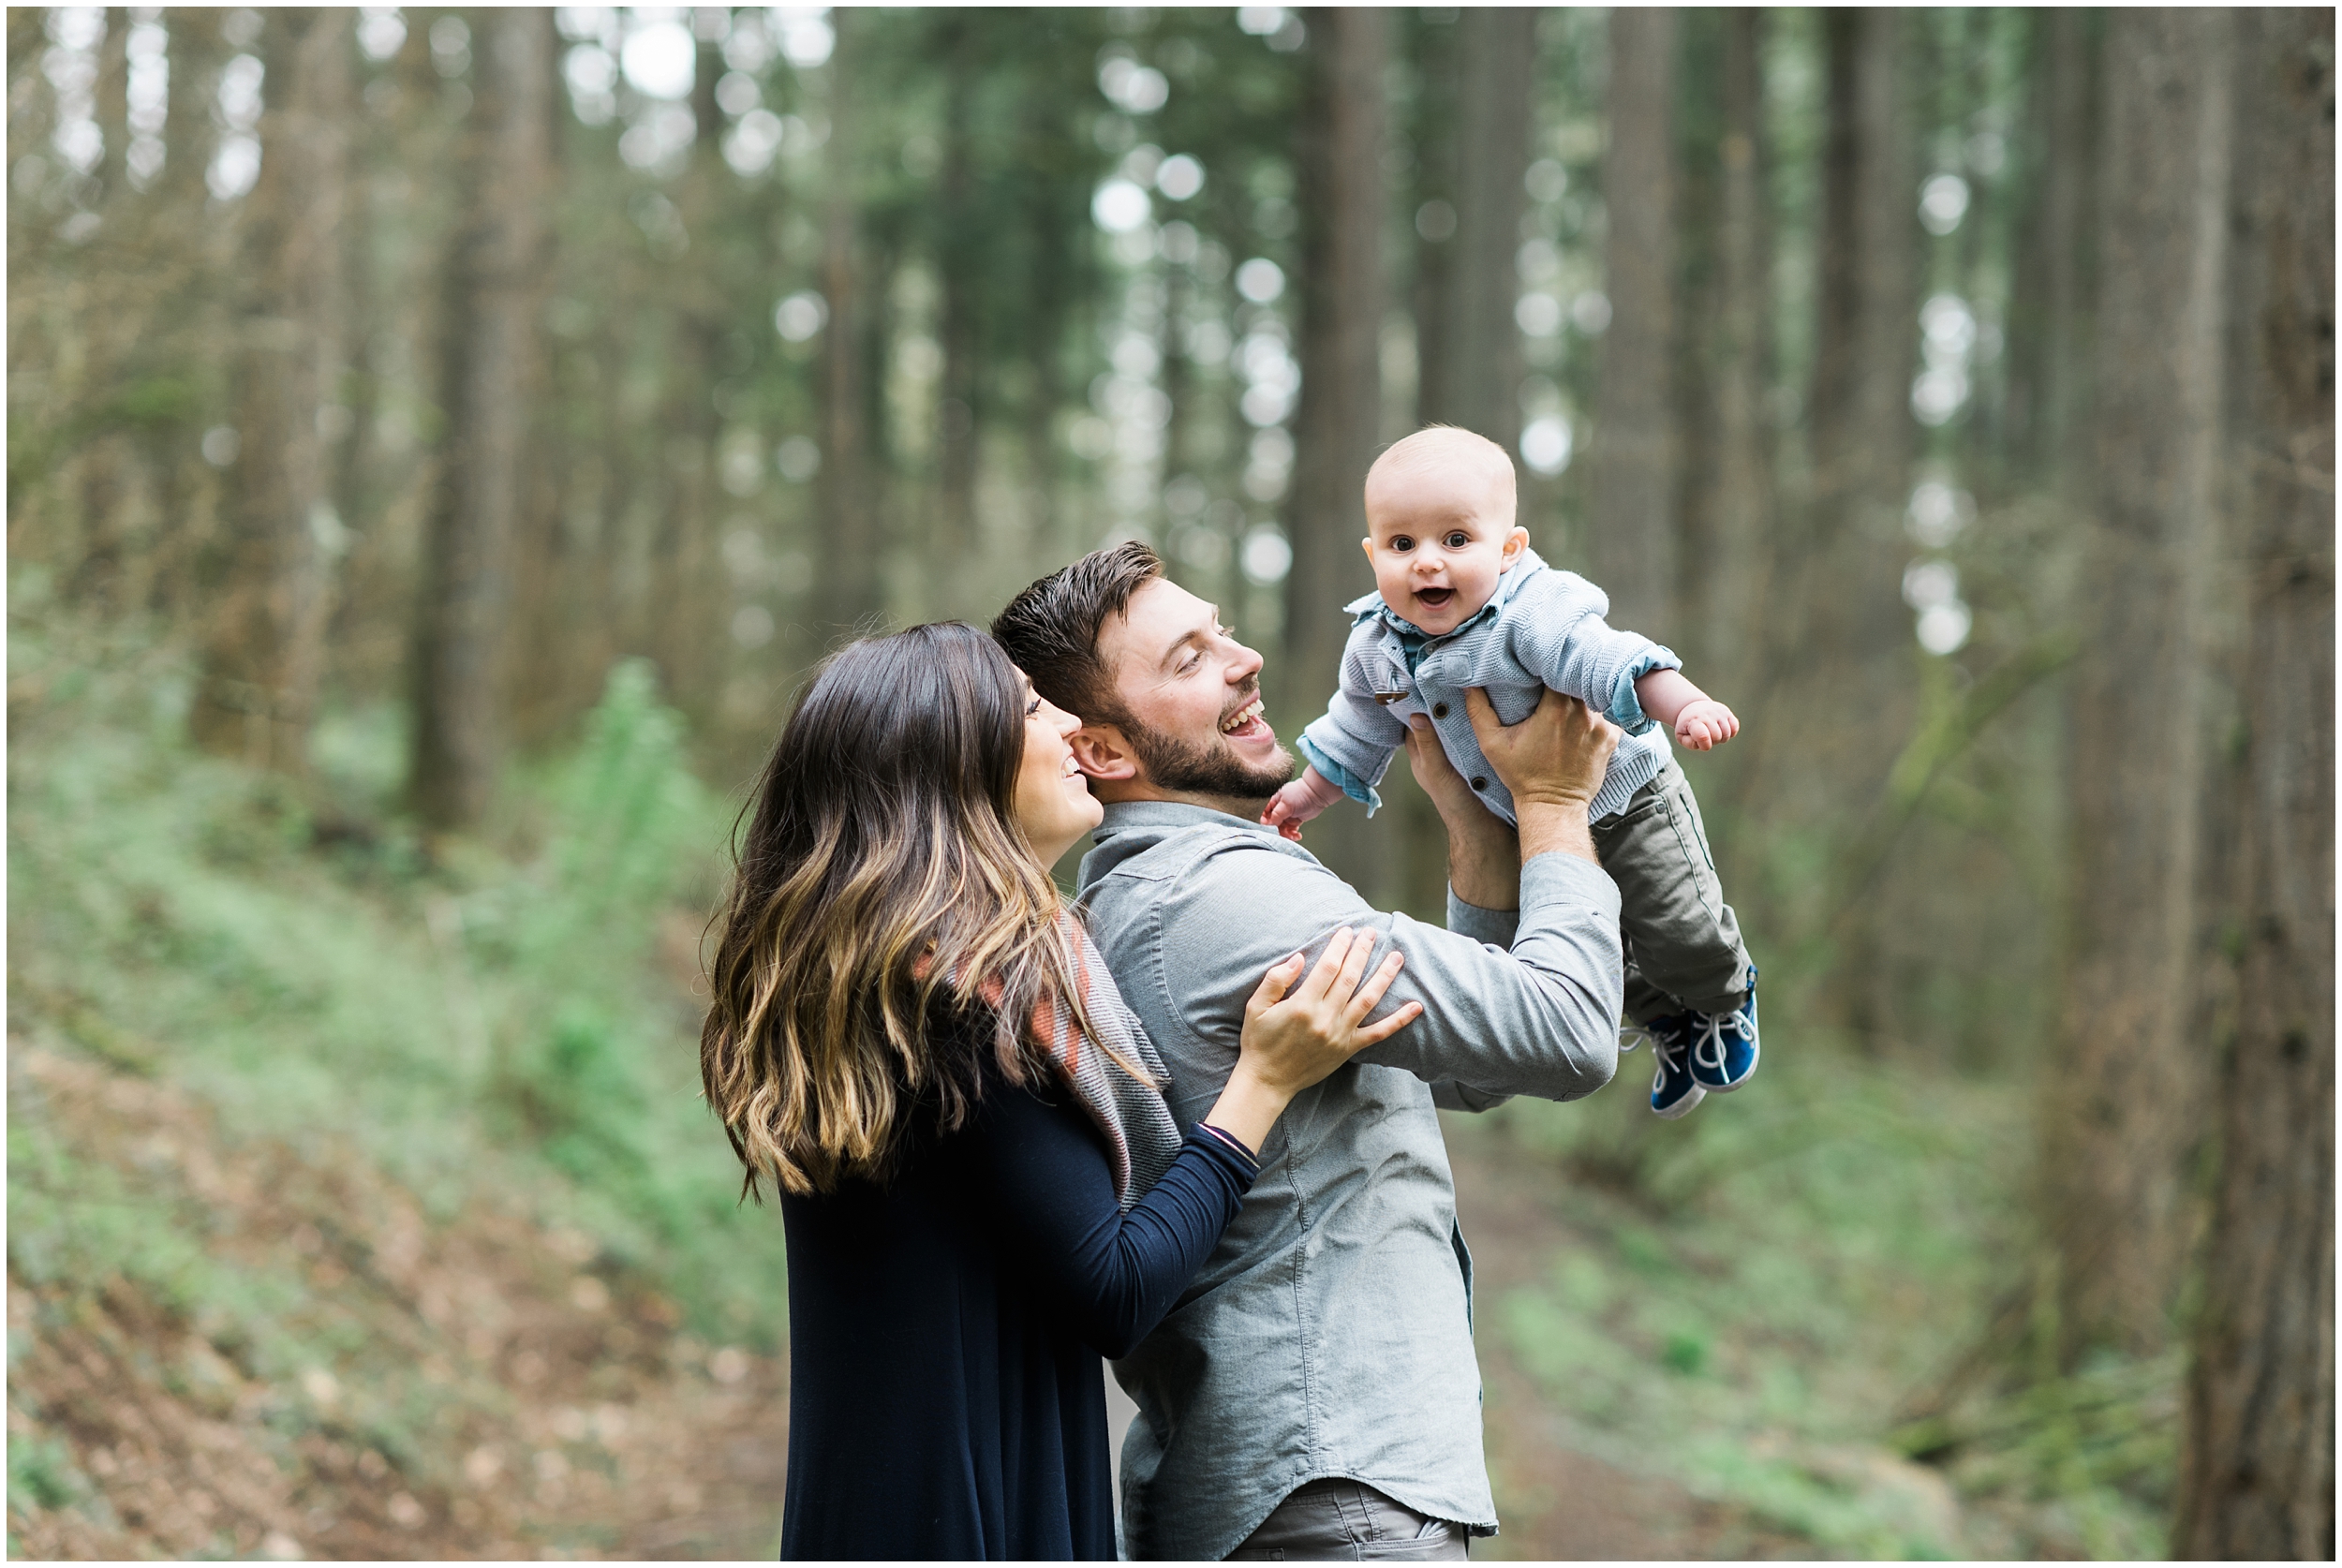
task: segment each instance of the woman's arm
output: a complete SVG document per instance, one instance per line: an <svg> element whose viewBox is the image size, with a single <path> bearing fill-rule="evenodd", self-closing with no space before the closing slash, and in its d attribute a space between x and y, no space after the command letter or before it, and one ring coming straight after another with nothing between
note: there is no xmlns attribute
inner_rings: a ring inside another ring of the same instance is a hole
<svg viewBox="0 0 2342 1568"><path fill-rule="evenodd" d="M1200 1128L1192 1132L1164 1176L1125 1215L1118 1206L1106 1150L1069 1095L1052 1105L1023 1090L997 1085L982 1102L971 1140L984 1201L1010 1250L1010 1266L1030 1269L1033 1291L1056 1309L1069 1328L1110 1359L1126 1354L1168 1311L1238 1211L1257 1168L1224 1142Z"/></svg>
<svg viewBox="0 0 2342 1568"><path fill-rule="evenodd" d="M1083 1338L1111 1358L1126 1354L1167 1311L1235 1214L1258 1170L1257 1151L1295 1094L1323 1080L1362 1048L1388 1039L1420 1015L1421 1006L1408 1003L1372 1026L1363 1023L1402 967L1396 952L1367 973L1374 944L1371 934L1338 930L1308 975L1299 953L1270 966L1247 1003L1238 1059L1204 1123L1193 1131L1167 1172L1124 1216L1119 1210L1098 1136L1071 1106L1047 1106L1030 1093L997 1088L979 1114L975 1143L1003 1228Z"/></svg>

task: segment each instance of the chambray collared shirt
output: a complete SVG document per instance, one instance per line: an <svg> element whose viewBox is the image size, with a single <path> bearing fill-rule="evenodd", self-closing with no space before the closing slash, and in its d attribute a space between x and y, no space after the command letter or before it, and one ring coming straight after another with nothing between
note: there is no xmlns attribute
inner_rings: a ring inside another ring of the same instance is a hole
<svg viewBox="0 0 2342 1568"><path fill-rule="evenodd" d="M1451 903L1445 930L1377 910L1307 851L1263 826L1197 806L1157 802L1109 805L1079 879L1092 933L1120 989L1170 1069L1172 1111L1184 1132L1210 1110L1238 1058L1244 1004L1269 966L1348 924L1402 950L1406 963L1380 1012L1419 999L1427 1014L1294 1100L1265 1144L1261 1176L1207 1264L1165 1320L1114 1371L1139 1408L1122 1448L1123 1530L1131 1557L1218 1560L1238 1546L1295 1487L1318 1477L1352 1477L1416 1510L1486 1535L1497 1527L1482 1451L1479 1378L1471 1338L1470 1268L1435 1106L1481 1110L1517 1093L1566 1101L1597 1089L1613 1075L1623 982L1616 884L1593 862L1553 851L1524 866L1518 914Z"/></svg>
<svg viewBox="0 0 2342 1568"><path fill-rule="evenodd" d="M1449 632L1432 637L1401 616L1374 593L1344 607L1356 618L1328 711L1304 730L1297 746L1319 774L1372 810L1381 805L1375 787L1405 738L1408 715L1428 714L1451 762L1493 811L1513 821L1512 798L1481 754L1462 695L1469 687L1486 688L1500 718L1509 724L1523 720L1548 688L1582 699L1625 731L1590 810L1596 821L1624 808L1633 791L1656 777L1670 753L1668 734L1642 712L1633 682L1653 670L1681 668L1678 657L1648 638L1607 626L1608 596L1584 577L1548 567L1533 551L1525 551L1481 609Z"/></svg>

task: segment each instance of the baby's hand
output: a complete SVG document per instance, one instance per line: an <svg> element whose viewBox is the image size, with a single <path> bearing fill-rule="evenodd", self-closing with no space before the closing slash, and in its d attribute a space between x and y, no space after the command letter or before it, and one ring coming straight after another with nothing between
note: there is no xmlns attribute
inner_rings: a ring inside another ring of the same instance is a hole
<svg viewBox="0 0 2342 1568"><path fill-rule="evenodd" d="M1678 743L1693 750L1705 751L1732 739L1739 732L1740 722L1729 708L1714 700L1703 698L1688 704L1678 714L1675 724L1675 736Z"/></svg>
<svg viewBox="0 0 2342 1568"><path fill-rule="evenodd" d="M1297 779L1283 786L1270 801L1261 820L1265 824L1274 827L1283 837L1296 842L1301 841L1301 825L1320 814L1326 808L1303 780Z"/></svg>
<svg viewBox="0 0 2342 1568"><path fill-rule="evenodd" d="M1343 796L1340 788L1323 777L1312 764L1297 778L1282 787L1271 800L1260 820L1295 843L1301 840L1301 824L1312 819Z"/></svg>

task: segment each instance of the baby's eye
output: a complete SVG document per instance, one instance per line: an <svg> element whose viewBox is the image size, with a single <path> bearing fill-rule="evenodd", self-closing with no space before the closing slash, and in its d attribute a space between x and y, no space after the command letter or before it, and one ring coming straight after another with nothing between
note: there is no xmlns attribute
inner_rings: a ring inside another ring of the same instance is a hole
<svg viewBox="0 0 2342 1568"><path fill-rule="evenodd" d="M1451 532L1445 539L1445 543L1448 549L1462 549L1468 547L1471 542L1470 535L1460 530Z"/></svg>
<svg viewBox="0 0 2342 1568"><path fill-rule="evenodd" d="M1416 542L1410 536L1394 536L1386 547L1394 553L1406 553L1412 551Z"/></svg>

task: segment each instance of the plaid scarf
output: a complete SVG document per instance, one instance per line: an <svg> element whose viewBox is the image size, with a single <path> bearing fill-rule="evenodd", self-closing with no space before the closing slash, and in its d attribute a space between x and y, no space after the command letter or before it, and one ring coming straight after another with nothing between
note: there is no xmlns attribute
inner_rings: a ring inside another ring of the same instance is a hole
<svg viewBox="0 0 2342 1568"><path fill-rule="evenodd" d="M1097 1039L1087 1040L1074 1013L1045 994L1036 1005L1030 1027L1061 1081L1106 1140L1119 1206L1125 1212L1161 1178L1178 1154L1183 1141L1164 1095L1170 1083L1169 1072L1118 989L1101 954L1071 910L1061 910L1055 918L1069 949L1075 985ZM979 994L997 1007L1002 991L998 980L981 984ZM1151 1076L1151 1081L1134 1076L1121 1063L1132 1063ZM924 973L928 960L921 957L914 971Z"/></svg>
<svg viewBox="0 0 2342 1568"><path fill-rule="evenodd" d="M1087 1041L1074 1013L1045 995L1036 1009L1032 1027L1064 1082L1107 1142L1119 1205L1125 1212L1161 1178L1178 1152L1183 1141L1164 1095L1171 1081L1167 1069L1117 987L1100 953L1078 920L1068 910L1057 917L1073 954L1075 984L1097 1039ZM1132 1063L1152 1077L1150 1082L1133 1075L1120 1062Z"/></svg>

